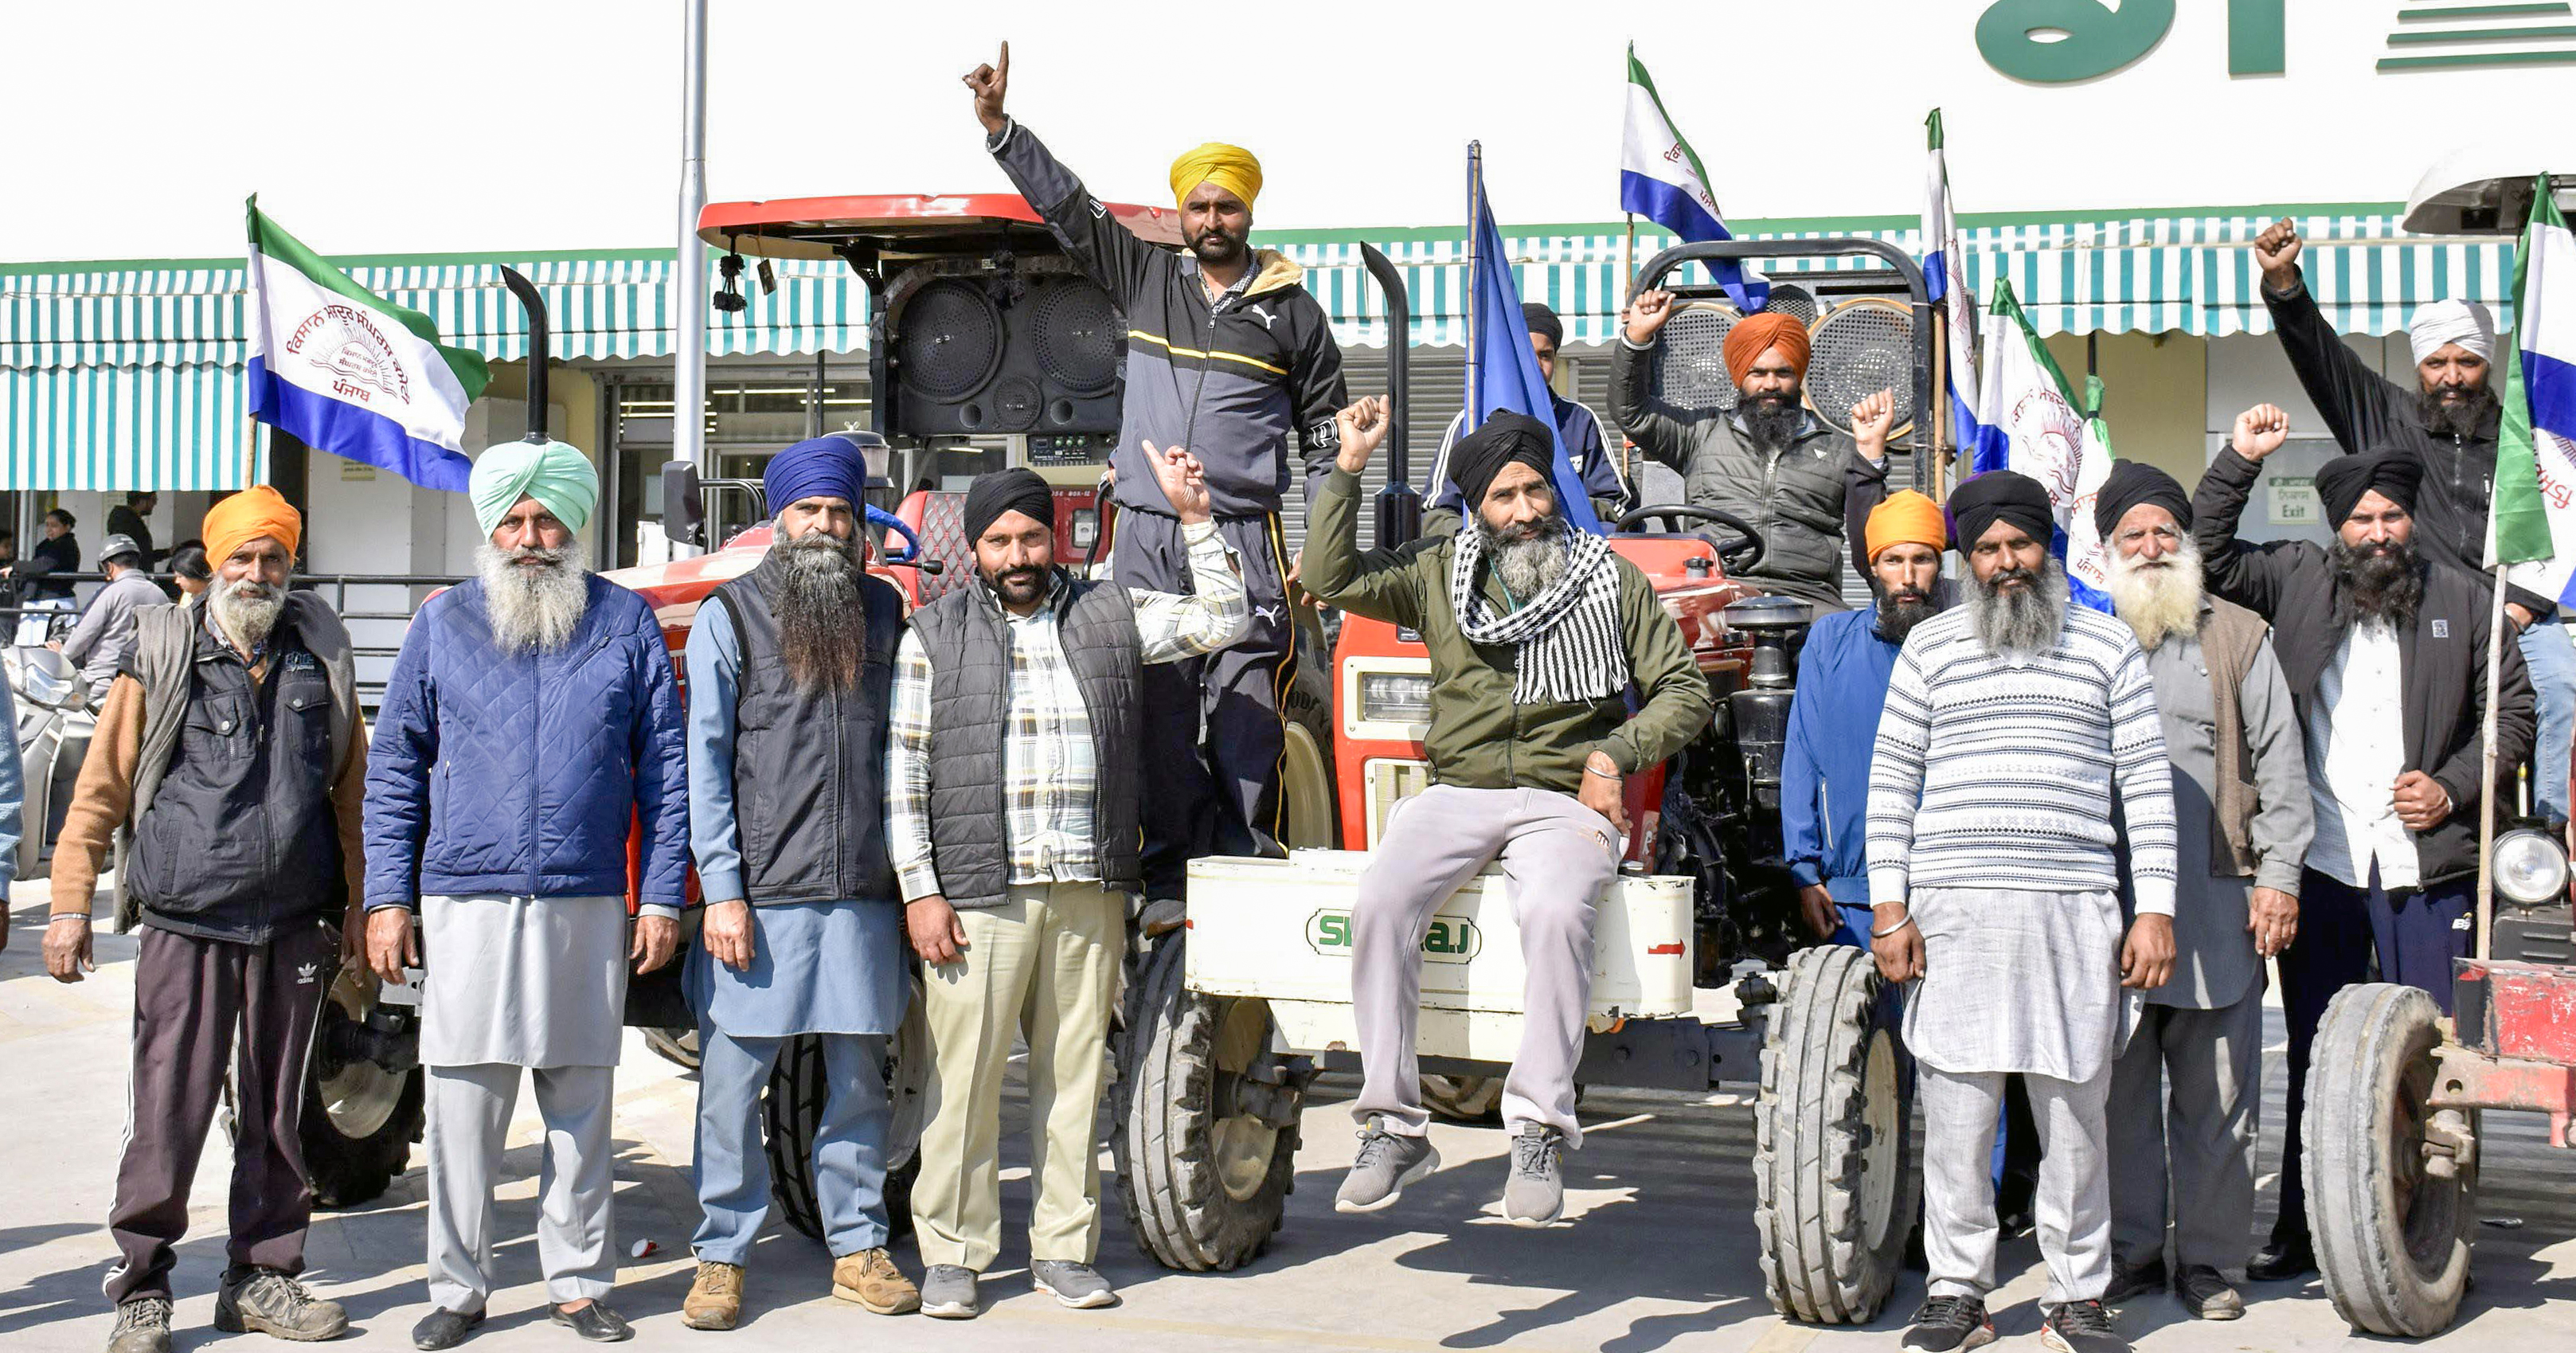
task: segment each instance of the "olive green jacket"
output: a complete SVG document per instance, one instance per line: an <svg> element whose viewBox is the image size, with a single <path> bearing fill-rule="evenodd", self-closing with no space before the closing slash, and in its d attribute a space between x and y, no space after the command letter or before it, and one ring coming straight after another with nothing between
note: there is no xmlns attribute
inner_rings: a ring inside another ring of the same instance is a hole
<svg viewBox="0 0 2576 1353"><path fill-rule="evenodd" d="M1677 627L1640 569L1614 554L1620 577L1620 616L1631 675L1644 703L1632 719L1623 698L1523 706L1514 704L1515 650L1510 646L1478 646L1464 639L1449 601L1452 537L1423 538L1396 550L1357 550L1355 532L1362 487L1357 477L1337 467L1328 475L1311 511L1302 570L1302 583L1331 606L1419 632L1430 654L1433 684L1428 752L1438 782L1472 788L1537 788L1571 794L1579 787L1584 760L1597 747L1628 774L1657 764L1678 751L1711 722L1713 697ZM1479 585L1497 612L1509 603L1490 573Z"/></svg>

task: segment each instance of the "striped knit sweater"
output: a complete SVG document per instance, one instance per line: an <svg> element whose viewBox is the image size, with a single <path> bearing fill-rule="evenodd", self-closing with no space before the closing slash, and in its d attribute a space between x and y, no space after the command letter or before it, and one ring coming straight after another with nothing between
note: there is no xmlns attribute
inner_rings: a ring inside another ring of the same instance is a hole
<svg viewBox="0 0 2576 1353"><path fill-rule="evenodd" d="M2131 630L2114 617L2074 604L2055 648L2021 664L1990 655L1973 634L1967 605L1927 618L1909 636L1895 666L1872 760L1867 837L1871 898L1877 904L1903 902L1911 886L2059 892L2113 890L2119 885L2119 844L2110 820L2115 783L2127 828L2127 861L2140 913L2173 914L2177 835L2170 776L2152 680Z"/></svg>

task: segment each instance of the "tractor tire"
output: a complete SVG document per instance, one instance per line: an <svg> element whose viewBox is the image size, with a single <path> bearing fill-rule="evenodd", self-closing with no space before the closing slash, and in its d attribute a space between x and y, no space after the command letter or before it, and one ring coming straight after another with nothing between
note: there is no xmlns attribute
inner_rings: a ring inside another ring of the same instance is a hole
<svg viewBox="0 0 2576 1353"><path fill-rule="evenodd" d="M772 1175L772 1198L781 1215L794 1229L816 1240L826 1240L812 1166L814 1141L827 1100L826 1060L820 1036L810 1035L793 1038L781 1052L763 1097L764 1146ZM907 1236L913 1229L910 1196L920 1169L919 1146L929 1099L930 1062L917 977L905 1020L889 1044L886 1073L891 1112L885 1147L885 1179L882 1193L891 1238Z"/></svg>
<svg viewBox="0 0 2576 1353"><path fill-rule="evenodd" d="M2310 1232L2324 1286L2336 1310L2357 1331L2415 1339L2440 1333L2453 1322L2468 1280L2476 1183L2474 1162L2446 1181L2428 1173L2422 1144L2436 1069L2433 1051L2442 1041L2439 1010L2429 993L2388 983L2349 986L2333 998L2318 1029L2306 1087L2305 1168Z"/></svg>
<svg viewBox="0 0 2576 1353"><path fill-rule="evenodd" d="M639 1031L649 1048L667 1061L688 1070L696 1070L700 1067L699 1032L695 1027L646 1027Z"/></svg>
<svg viewBox="0 0 2576 1353"><path fill-rule="evenodd" d="M1501 1100L1506 1081L1500 1076L1466 1076L1422 1075L1418 1080L1421 1104L1431 1116L1445 1121L1473 1125L1491 1125L1501 1123Z"/></svg>
<svg viewBox="0 0 2576 1353"><path fill-rule="evenodd" d="M1333 752L1332 696L1326 660L1314 656L1323 649L1309 638L1315 632L1299 627L1297 661L1283 705L1284 739L1277 792L1283 821L1279 843L1283 848L1338 848L1341 844L1337 811L1338 795Z"/></svg>
<svg viewBox="0 0 2576 1353"><path fill-rule="evenodd" d="M1271 1028L1266 1003L1254 998L1217 998L1189 992L1184 985L1182 932L1157 940L1129 997L1127 1052L1117 1082L1112 1146L1124 1214L1141 1250L1168 1268L1195 1272L1232 1270L1260 1255L1282 1223L1287 1196L1293 1189L1298 1127L1272 1128L1251 1115L1222 1116L1216 1101L1219 1083L1246 1069L1266 1050Z"/></svg>
<svg viewBox="0 0 2576 1353"><path fill-rule="evenodd" d="M375 1200L408 1168L409 1149L425 1128L425 1074L417 1065L398 1072L358 1058L343 1060L333 1054L335 1026L364 1021L374 988L344 969L321 1002L305 1084L299 1135L315 1206L330 1209L354 1208Z"/></svg>
<svg viewBox="0 0 2576 1353"><path fill-rule="evenodd" d="M1902 1265L1920 1183L1909 1160L1913 1084L1891 997L1868 952L1840 945L1798 951L1779 975L1780 997L1769 1024L1756 1111L1755 1214L1766 1293L1778 1314L1817 1324L1863 1324L1879 1316Z"/></svg>

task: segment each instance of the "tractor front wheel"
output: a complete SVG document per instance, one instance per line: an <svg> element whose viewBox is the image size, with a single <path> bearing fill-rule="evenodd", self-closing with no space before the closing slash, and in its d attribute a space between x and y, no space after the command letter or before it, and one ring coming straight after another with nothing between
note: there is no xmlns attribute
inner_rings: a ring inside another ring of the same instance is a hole
<svg viewBox="0 0 2576 1353"><path fill-rule="evenodd" d="M2306 1089L2305 1174L2312 1241L2326 1292L2353 1329L2387 1336L2424 1337L2442 1332L2454 1319L2467 1282L2476 1181L2475 1161L2458 1161L2448 1140L2460 1129L2475 1137L2473 1115L2446 1133L2428 1104L2437 1070L2433 1052L2442 1042L2439 1010L2429 993L2389 983L2349 986L2332 998L2316 1035Z"/></svg>
<svg viewBox="0 0 2576 1353"><path fill-rule="evenodd" d="M1896 1003L1867 951L1842 945L1800 950L1780 974L1780 997L1769 1024L1756 1111L1755 1213L1766 1292L1776 1311L1792 1319L1823 1324L1862 1324L1878 1317L1904 1257L1919 1182L1908 1161L1913 1079L1901 1043Z"/></svg>

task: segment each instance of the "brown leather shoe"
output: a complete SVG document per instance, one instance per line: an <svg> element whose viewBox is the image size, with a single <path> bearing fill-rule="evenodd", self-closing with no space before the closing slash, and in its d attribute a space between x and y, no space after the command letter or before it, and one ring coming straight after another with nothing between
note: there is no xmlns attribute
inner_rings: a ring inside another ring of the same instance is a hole
<svg viewBox="0 0 2576 1353"><path fill-rule="evenodd" d="M897 1267L886 1249L879 1247L840 1257L834 1264L832 1295L838 1299L853 1302L878 1315L907 1314L920 1308L920 1296L916 1285Z"/></svg>
<svg viewBox="0 0 2576 1353"><path fill-rule="evenodd" d="M736 1327L741 1313L744 1272L743 1266L723 1262L702 1260L698 1264L694 1280L682 1308L682 1321L685 1327L701 1330L730 1330Z"/></svg>

